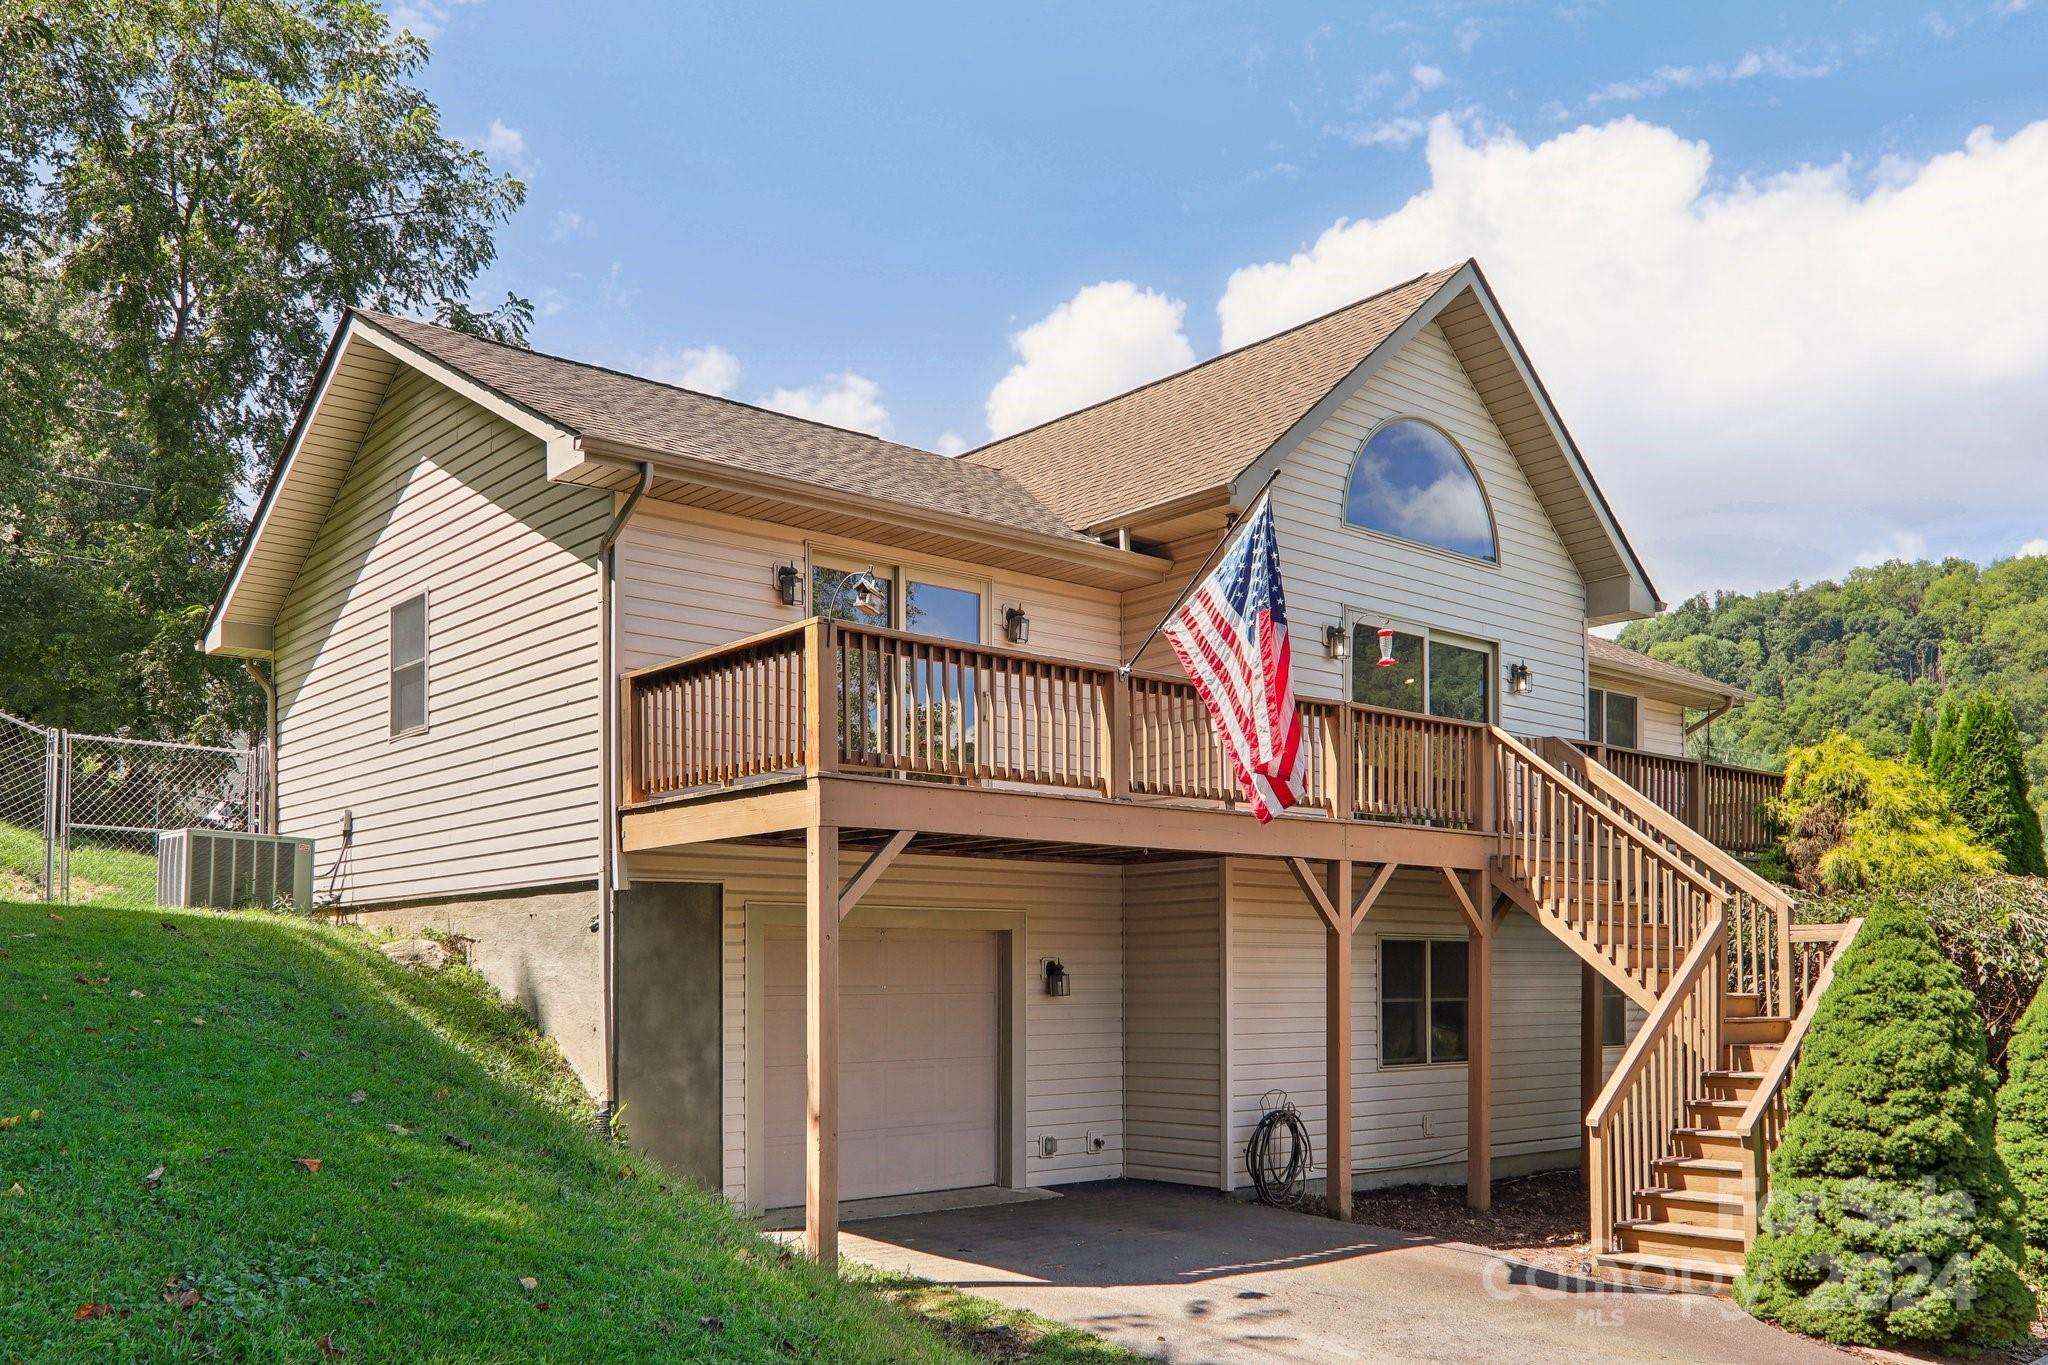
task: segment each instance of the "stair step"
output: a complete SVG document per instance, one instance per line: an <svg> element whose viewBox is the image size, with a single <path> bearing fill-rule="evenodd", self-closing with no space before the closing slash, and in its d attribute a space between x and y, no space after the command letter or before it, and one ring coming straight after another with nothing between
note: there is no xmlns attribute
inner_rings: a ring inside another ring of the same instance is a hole
<svg viewBox="0 0 2048 1365"><path fill-rule="evenodd" d="M1761 1071L1736 1068L1711 1070L1703 1072L1703 1080L1710 1088L1726 1092L1728 1097L1746 1101L1754 1095L1765 1077Z"/></svg>
<svg viewBox="0 0 2048 1365"><path fill-rule="evenodd" d="M1741 1268L1747 1249L1747 1234L1741 1230L1686 1223L1643 1221L1626 1221L1616 1225L1616 1233L1627 1250L1726 1266L1731 1273Z"/></svg>
<svg viewBox="0 0 2048 1365"><path fill-rule="evenodd" d="M1726 1130L1698 1127L1682 1127L1672 1130L1672 1138L1681 1155L1689 1155L1718 1160L1741 1161L1746 1149L1741 1139L1732 1129Z"/></svg>
<svg viewBox="0 0 2048 1365"><path fill-rule="evenodd" d="M1730 1020L1741 1018L1753 1018L1761 1015L1761 1000L1757 993L1740 993L1730 992L1724 996L1724 1025Z"/></svg>
<svg viewBox="0 0 2048 1365"><path fill-rule="evenodd" d="M1789 1034L1793 1020L1778 1016L1758 1016L1747 1018L1723 1018L1722 1038L1725 1043L1744 1044L1777 1044L1783 1042Z"/></svg>
<svg viewBox="0 0 2048 1365"><path fill-rule="evenodd" d="M1687 1107L1689 1116L1696 1120L1695 1127L1720 1131L1734 1131L1747 1107L1747 1100L1735 1099L1708 1098L1689 1101Z"/></svg>
<svg viewBox="0 0 2048 1365"><path fill-rule="evenodd" d="M1606 1253L1595 1258L1599 1267L1625 1273L1632 1283L1706 1294L1724 1294L1733 1286L1734 1272L1728 1267L1707 1261L1637 1252Z"/></svg>
<svg viewBox="0 0 2048 1365"><path fill-rule="evenodd" d="M1715 1157L1674 1156L1653 1159L1652 1170L1667 1187L1692 1192L1740 1194L1749 1178L1743 1162Z"/></svg>
<svg viewBox="0 0 2048 1365"><path fill-rule="evenodd" d="M1724 1060L1735 1070L1760 1072L1774 1062L1782 1045L1775 1043L1744 1043L1726 1044Z"/></svg>
<svg viewBox="0 0 2048 1365"><path fill-rule="evenodd" d="M1674 1222L1747 1230L1748 1207L1742 1195L1712 1191L1686 1190L1660 1186L1635 1190L1632 1201L1650 1221Z"/></svg>

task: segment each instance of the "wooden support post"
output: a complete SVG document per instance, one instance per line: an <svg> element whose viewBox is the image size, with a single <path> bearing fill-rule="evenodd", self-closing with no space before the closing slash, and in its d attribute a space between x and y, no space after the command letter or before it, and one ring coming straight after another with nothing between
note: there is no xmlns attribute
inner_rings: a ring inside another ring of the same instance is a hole
<svg viewBox="0 0 2048 1365"><path fill-rule="evenodd" d="M1351 1212L1353 1147L1352 1136L1352 1026L1353 964L1352 867L1346 860L1333 860L1328 867L1328 900L1339 914L1326 920L1326 1200L1330 1217L1348 1222Z"/></svg>
<svg viewBox="0 0 2048 1365"><path fill-rule="evenodd" d="M838 867L839 831L831 826L811 826L806 833L805 892L806 914L806 1154L805 1251L819 1265L835 1266L838 1249L838 1094L840 893Z"/></svg>
<svg viewBox="0 0 2048 1365"><path fill-rule="evenodd" d="M1338 706L1335 717L1337 730L1329 745L1334 772L1328 789L1331 793L1333 818L1351 819L1356 811L1356 785L1358 765L1356 714L1349 704Z"/></svg>
<svg viewBox="0 0 2048 1365"><path fill-rule="evenodd" d="M1106 702L1102 719L1103 769L1106 796L1113 800L1129 799L1131 792L1131 745L1130 724L1132 683L1129 678L1113 673L1101 687Z"/></svg>
<svg viewBox="0 0 2048 1365"><path fill-rule="evenodd" d="M1580 999L1580 1088L1579 1107L1581 1143L1581 1175L1590 1184L1592 1176L1590 1137L1583 1121L1597 1100L1604 1081L1603 978L1590 963L1582 963Z"/></svg>
<svg viewBox="0 0 2048 1365"><path fill-rule="evenodd" d="M1493 941L1491 916L1482 913L1468 930L1467 1030L1468 1038L1467 1205L1483 1213L1491 1207L1492 1088L1492 955Z"/></svg>
<svg viewBox="0 0 2048 1365"><path fill-rule="evenodd" d="M828 774L838 771L840 752L840 692L836 634L831 620L813 617L804 627L804 676L805 752L811 774Z"/></svg>

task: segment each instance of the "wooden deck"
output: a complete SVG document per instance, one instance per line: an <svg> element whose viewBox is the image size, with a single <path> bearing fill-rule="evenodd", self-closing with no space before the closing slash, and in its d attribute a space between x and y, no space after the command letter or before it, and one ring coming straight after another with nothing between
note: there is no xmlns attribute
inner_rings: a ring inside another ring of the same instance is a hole
<svg viewBox="0 0 2048 1365"><path fill-rule="evenodd" d="M988 799L998 794L1067 797L1031 826L1075 855L1109 859L1119 849L1187 850L1184 840L1161 838L1162 821L1135 814L1145 808L1248 814L1199 694L1184 678L1119 673L1107 666L815 618L626 674L622 701L623 807L629 812L669 811L663 820L629 817L630 845L653 848L660 829L682 837L679 804L699 805L703 826L739 829L730 812L710 814L738 793L824 779L881 778L895 783L888 793L869 787L837 802L955 808L945 827L985 817L983 849L969 830L952 834L955 851L1016 852L1020 803ZM1360 843L1313 836L1301 847L1300 819L1491 834L1494 814L1488 726L1320 698L1300 698L1309 777L1302 801L1268 841L1243 828L1209 847L1319 857ZM1753 853L1770 840L1762 803L1781 786L1776 774L1579 742L1576 746L1725 850ZM1075 804L1117 802L1115 817Z"/></svg>

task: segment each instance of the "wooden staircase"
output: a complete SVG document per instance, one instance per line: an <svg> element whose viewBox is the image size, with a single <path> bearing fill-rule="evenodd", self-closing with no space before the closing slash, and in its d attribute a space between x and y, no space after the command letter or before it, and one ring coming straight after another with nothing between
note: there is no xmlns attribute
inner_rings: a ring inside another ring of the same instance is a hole
<svg viewBox="0 0 2048 1365"><path fill-rule="evenodd" d="M1496 729L1494 784L1501 849L1494 864L1495 885L1645 1011L1645 1019L1586 1116L1592 1237L1598 1263L1646 1282L1716 1291L1727 1288L1742 1267L1768 1188L1768 1161L1783 1127L1785 1085L1817 1001L1831 979L1834 957L1859 926L1794 927L1787 896L1562 740L1529 746Z"/></svg>

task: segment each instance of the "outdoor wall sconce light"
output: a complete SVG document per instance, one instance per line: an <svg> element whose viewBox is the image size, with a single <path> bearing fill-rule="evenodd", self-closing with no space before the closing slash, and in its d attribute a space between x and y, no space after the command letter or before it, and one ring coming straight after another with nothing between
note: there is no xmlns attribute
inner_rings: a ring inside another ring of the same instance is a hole
<svg viewBox="0 0 2048 1365"><path fill-rule="evenodd" d="M1009 643L1017 645L1027 644L1029 640L1031 621L1022 605L1009 605L1004 608L1003 617L1003 633Z"/></svg>
<svg viewBox="0 0 2048 1365"><path fill-rule="evenodd" d="M1508 669L1507 678L1508 691L1514 695L1527 695L1532 689L1533 681L1531 667L1524 661L1513 663Z"/></svg>
<svg viewBox="0 0 2048 1365"><path fill-rule="evenodd" d="M871 567L855 577L853 582L855 608L868 615L877 615L886 611L888 606L887 595L883 584Z"/></svg>
<svg viewBox="0 0 2048 1365"><path fill-rule="evenodd" d="M781 603L786 606L798 606L802 598L802 576L798 568L793 564L783 564L776 567L774 573L774 584Z"/></svg>
<svg viewBox="0 0 2048 1365"><path fill-rule="evenodd" d="M1043 963L1045 994L1052 997L1069 997L1072 991L1072 978L1059 959L1048 959Z"/></svg>
<svg viewBox="0 0 2048 1365"><path fill-rule="evenodd" d="M1397 661L1394 656L1394 630L1389 625L1383 625L1376 631L1379 654L1375 667L1388 668L1396 666Z"/></svg>
<svg viewBox="0 0 2048 1365"><path fill-rule="evenodd" d="M1324 627L1323 638L1326 655L1329 659L1343 661L1348 655L1348 638L1347 633L1341 624L1331 624Z"/></svg>

